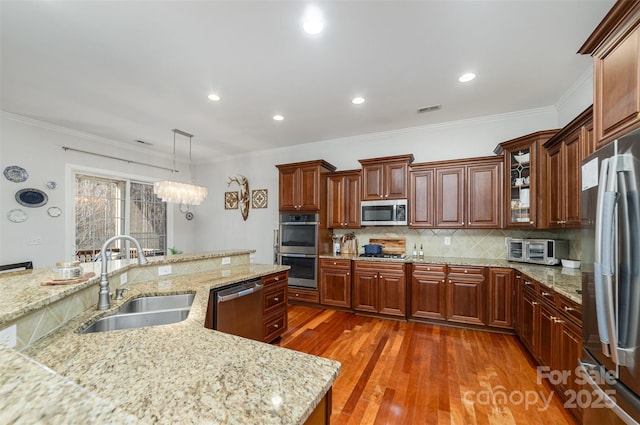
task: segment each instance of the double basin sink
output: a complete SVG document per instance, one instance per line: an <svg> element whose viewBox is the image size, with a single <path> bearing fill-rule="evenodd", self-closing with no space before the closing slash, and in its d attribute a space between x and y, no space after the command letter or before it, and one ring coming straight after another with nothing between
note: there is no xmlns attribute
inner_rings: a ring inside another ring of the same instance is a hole
<svg viewBox="0 0 640 425"><path fill-rule="evenodd" d="M151 296L140 297L133 299L123 304L118 310L116 314L100 318L79 331L82 334L162 325L180 322L186 319L196 294L186 294Z"/></svg>

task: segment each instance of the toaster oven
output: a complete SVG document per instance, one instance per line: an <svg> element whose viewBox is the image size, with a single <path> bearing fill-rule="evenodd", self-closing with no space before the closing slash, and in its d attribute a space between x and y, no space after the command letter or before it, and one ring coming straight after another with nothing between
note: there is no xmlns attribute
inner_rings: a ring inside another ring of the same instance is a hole
<svg viewBox="0 0 640 425"><path fill-rule="evenodd" d="M527 239L507 238L507 260L512 261L529 263L547 265L554 265L559 264L561 259L565 259L569 257L569 241L565 240L541 239Z"/></svg>

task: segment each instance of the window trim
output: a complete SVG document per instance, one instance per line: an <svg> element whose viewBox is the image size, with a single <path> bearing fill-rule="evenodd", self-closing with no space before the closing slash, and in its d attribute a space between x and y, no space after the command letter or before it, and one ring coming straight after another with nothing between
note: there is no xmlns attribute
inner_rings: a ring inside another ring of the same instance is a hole
<svg viewBox="0 0 640 425"><path fill-rule="evenodd" d="M68 213L64 214L65 218L65 235L64 246L65 258L75 258L76 250L75 242L76 238L75 231L75 214L73 213L75 206L75 182L76 174L83 174L110 179L126 180L126 192L130 193L130 181L142 183L153 183L159 179L154 177L103 169L75 164L66 164L65 169L65 209ZM167 247L174 246L174 209L168 205L166 209L167 215ZM130 202L129 195L125 197L125 233L128 234L130 222Z"/></svg>

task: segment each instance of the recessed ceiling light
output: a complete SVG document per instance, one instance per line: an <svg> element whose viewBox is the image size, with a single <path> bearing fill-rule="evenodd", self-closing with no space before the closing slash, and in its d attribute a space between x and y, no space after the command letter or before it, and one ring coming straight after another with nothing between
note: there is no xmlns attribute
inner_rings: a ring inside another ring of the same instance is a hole
<svg viewBox="0 0 640 425"><path fill-rule="evenodd" d="M472 73L466 73L462 75L461 75L458 79L459 82L463 82L462 83L471 81L476 78L476 74Z"/></svg>
<svg viewBox="0 0 640 425"><path fill-rule="evenodd" d="M273 119L277 121L281 121L285 119L284 118L282 115L277 114L273 116Z"/></svg>
<svg viewBox="0 0 640 425"><path fill-rule="evenodd" d="M207 96L209 100L214 101L220 101L221 99L221 98L218 94L212 93Z"/></svg>
<svg viewBox="0 0 640 425"><path fill-rule="evenodd" d="M322 15L318 9L314 7L308 7L303 18L303 28L305 32L311 35L315 35L321 33L324 28L324 23L322 17Z"/></svg>
<svg viewBox="0 0 640 425"><path fill-rule="evenodd" d="M365 101L366 100L362 97L354 97L351 102L356 105L359 105L364 103Z"/></svg>

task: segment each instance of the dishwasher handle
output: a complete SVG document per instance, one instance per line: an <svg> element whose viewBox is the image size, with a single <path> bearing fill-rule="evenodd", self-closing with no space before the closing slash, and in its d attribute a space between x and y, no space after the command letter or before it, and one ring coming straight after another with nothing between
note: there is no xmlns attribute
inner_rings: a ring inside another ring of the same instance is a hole
<svg viewBox="0 0 640 425"><path fill-rule="evenodd" d="M218 303L224 302L241 297L246 296L259 291L263 290L263 285L257 282L252 282L249 284L241 285L233 291L227 294L223 295L218 294L217 299Z"/></svg>

